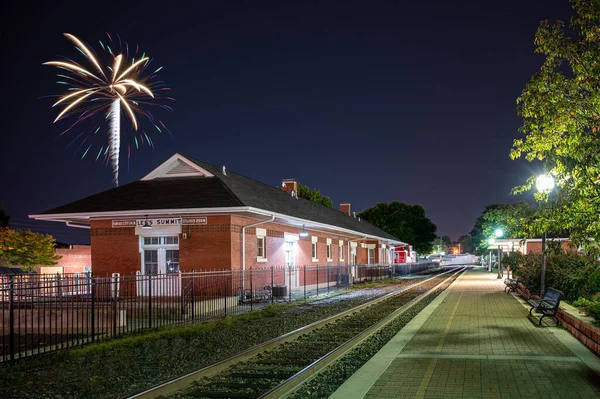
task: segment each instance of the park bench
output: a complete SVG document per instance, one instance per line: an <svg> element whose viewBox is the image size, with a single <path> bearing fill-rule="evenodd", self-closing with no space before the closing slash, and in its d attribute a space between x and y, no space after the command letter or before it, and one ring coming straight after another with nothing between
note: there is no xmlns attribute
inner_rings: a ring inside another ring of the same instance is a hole
<svg viewBox="0 0 600 399"><path fill-rule="evenodd" d="M552 288L548 288L545 294L541 298L537 300L530 298L527 300L532 307L529 313L531 317L531 312L535 309L537 313L542 313L539 322L541 326L542 320L545 316L551 316L555 319L560 303L561 299L564 295L564 293L558 290Z"/></svg>
<svg viewBox="0 0 600 399"><path fill-rule="evenodd" d="M509 278L504 281L504 282L506 286L504 291L508 293L513 292L517 293L518 289L519 281L519 277L515 277L517 278Z"/></svg>

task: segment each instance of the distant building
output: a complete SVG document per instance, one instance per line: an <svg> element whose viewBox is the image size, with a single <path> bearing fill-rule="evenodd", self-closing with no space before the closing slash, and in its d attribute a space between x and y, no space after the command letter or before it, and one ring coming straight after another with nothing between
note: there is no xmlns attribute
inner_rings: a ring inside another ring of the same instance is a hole
<svg viewBox="0 0 600 399"><path fill-rule="evenodd" d="M91 247L88 245L70 245L65 248L57 248L55 253L61 257L56 265L50 266L36 266L36 272L43 274L57 274L80 273L91 272L92 261L91 256Z"/></svg>
<svg viewBox="0 0 600 399"><path fill-rule="evenodd" d="M332 209L298 197L296 179L284 179L279 189L221 168L176 154L138 181L94 195L31 217L38 220L48 220L90 227L92 271L99 275L116 272L124 274L134 273L151 274L198 270L261 268L270 265L339 265L393 263L399 248L411 254L409 245L352 214L349 203L341 203L340 210ZM76 255L66 255L74 264Z"/></svg>
<svg viewBox="0 0 600 399"><path fill-rule="evenodd" d="M504 252L517 251L523 254L540 253L542 249L542 238L535 238L533 239L497 239L493 245L488 246L488 250L497 250L499 246ZM568 238L546 238L547 247L550 242L560 242L560 245L563 250L575 252L578 250L577 246Z"/></svg>

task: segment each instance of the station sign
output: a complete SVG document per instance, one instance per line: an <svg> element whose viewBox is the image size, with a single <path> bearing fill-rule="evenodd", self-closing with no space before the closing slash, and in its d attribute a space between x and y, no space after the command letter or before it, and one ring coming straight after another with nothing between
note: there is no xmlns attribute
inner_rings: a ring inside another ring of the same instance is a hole
<svg viewBox="0 0 600 399"><path fill-rule="evenodd" d="M207 217L180 217L176 218L166 218L127 220L112 220L112 228L122 228L133 227L140 228L147 224L148 225L153 228L157 227L170 226L193 225L203 225L207 224Z"/></svg>

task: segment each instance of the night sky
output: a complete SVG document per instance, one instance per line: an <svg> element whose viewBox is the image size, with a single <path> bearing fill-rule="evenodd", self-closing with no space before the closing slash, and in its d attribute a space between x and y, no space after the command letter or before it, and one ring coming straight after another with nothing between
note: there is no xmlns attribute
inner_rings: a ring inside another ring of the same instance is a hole
<svg viewBox="0 0 600 399"><path fill-rule="evenodd" d="M177 151L275 186L291 176L331 197L337 209L339 202L351 202L353 212L394 200L423 205L440 233L456 239L470 230L486 204L519 201L508 192L534 172L535 165L510 160L509 151L521 122L516 112L515 100L544 57L534 54L534 33L542 19L568 21L573 12L568 0L506 0L497 2L467 1L260 2L75 2L50 2L44 7L36 7L30 2L4 1L0 14L3 90L0 153L0 198L15 227L50 233L62 242L87 244L89 232L50 222L36 222L26 217L113 187L110 168L65 148L74 136L57 136L68 127L68 120L52 125L57 113L50 98L39 98L65 89L55 83L57 70L40 64L65 54L83 63L83 58L61 34L68 31L95 47L106 32L119 33L123 40L137 44L154 59L152 64L165 66L160 73L176 100L173 113L159 113L174 135L153 133L155 151L147 146L133 152L128 171L126 151L121 151L121 185L138 179Z"/></svg>

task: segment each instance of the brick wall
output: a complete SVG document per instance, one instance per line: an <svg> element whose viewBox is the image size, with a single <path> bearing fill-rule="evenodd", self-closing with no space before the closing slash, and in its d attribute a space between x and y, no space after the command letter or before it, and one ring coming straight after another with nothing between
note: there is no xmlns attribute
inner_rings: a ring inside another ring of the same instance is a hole
<svg viewBox="0 0 600 399"><path fill-rule="evenodd" d="M236 234L231 224L231 216L224 216L207 216L207 225L186 225L182 226L182 233L186 233L187 238L183 239L180 234L179 246L180 254L180 271L227 269L231 267L231 253L232 239Z"/></svg>
<svg viewBox="0 0 600 399"><path fill-rule="evenodd" d="M69 248L57 248L55 253L61 257L57 264L49 267L45 266L37 266L35 270L39 273L48 273L52 274L59 273L81 273L85 271L83 267L92 265L91 254L91 247L88 245L74 245Z"/></svg>
<svg viewBox="0 0 600 399"><path fill-rule="evenodd" d="M92 269L94 275L103 275L117 272L123 274L130 274L140 270L141 262L139 251L139 240L133 227L117 228L112 228L112 220L91 221L91 235L90 239L91 245Z"/></svg>

